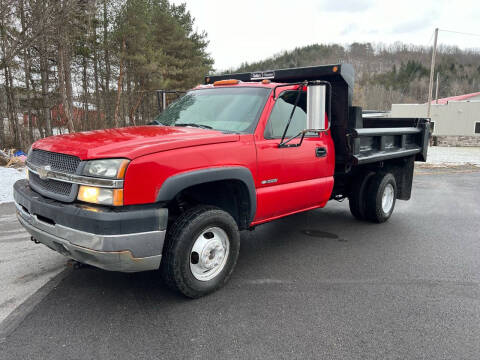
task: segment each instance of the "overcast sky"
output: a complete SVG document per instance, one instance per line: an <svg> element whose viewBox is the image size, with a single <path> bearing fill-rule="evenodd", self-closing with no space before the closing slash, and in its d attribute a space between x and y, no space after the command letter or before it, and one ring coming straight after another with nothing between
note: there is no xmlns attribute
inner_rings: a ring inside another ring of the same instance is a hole
<svg viewBox="0 0 480 360"><path fill-rule="evenodd" d="M472 0L400 0L396 1L366 0L359 1L349 0L274 0L170 0L177 4L186 2L189 10L196 20L197 29L206 31L210 40L209 51L214 59L217 71L238 67L244 61L250 62L266 58L285 50L291 50L296 47L316 43L333 43L348 44L354 42L392 43L396 41L424 45L433 44L432 34L435 28L480 34L480 2ZM455 44L461 47L480 48L480 36L470 36L440 32L439 37L439 44Z"/></svg>

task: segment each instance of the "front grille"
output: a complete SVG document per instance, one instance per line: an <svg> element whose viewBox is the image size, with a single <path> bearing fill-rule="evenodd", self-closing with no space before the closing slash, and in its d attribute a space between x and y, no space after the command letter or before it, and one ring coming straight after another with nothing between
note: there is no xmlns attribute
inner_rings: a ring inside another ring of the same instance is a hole
<svg viewBox="0 0 480 360"><path fill-rule="evenodd" d="M72 184L64 182L48 179L41 179L37 174L30 172L29 177L30 185L37 186L47 192L50 193L66 196L70 196L72 188Z"/></svg>
<svg viewBox="0 0 480 360"><path fill-rule="evenodd" d="M57 171L74 174L77 170L80 163L80 159L75 156L65 154L57 153L41 150L33 150L28 158L28 162L38 166L50 165L52 170Z"/></svg>
<svg viewBox="0 0 480 360"><path fill-rule="evenodd" d="M27 162L33 165L40 166L50 166L51 170L63 173L72 174L76 174L80 165L81 160L75 156L36 149L32 151L28 157ZM44 196L52 198L60 201L71 202L75 200L78 190L78 185L51 179L42 179L36 174L32 172L29 172L29 183L32 188Z"/></svg>

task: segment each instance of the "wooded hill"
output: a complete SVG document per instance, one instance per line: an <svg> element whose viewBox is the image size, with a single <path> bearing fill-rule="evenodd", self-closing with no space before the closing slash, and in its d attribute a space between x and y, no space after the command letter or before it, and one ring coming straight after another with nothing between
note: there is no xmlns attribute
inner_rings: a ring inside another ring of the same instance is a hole
<svg viewBox="0 0 480 360"><path fill-rule="evenodd" d="M349 63L354 66L356 74L356 82L354 94L354 103L367 109L384 110L390 110L392 103L422 103L427 102L428 96L429 76L431 56L431 47L426 47L396 43L392 45L361 43L353 43L349 46L317 44L298 48L291 51L285 51L263 61L243 64L231 72L239 72L340 63ZM439 98L480 91L480 49L464 50L454 47L439 46L437 54L436 71L439 75Z"/></svg>

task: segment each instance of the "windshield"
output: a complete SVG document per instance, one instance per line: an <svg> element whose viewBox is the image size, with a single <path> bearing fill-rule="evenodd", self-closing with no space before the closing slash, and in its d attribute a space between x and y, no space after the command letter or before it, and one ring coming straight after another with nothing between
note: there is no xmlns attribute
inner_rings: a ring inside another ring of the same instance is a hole
<svg viewBox="0 0 480 360"><path fill-rule="evenodd" d="M251 87L238 87L234 88L218 88L195 90L189 92L181 98L172 104L155 119L163 125L170 126L190 126L213 129L226 132L247 133L253 133L257 124L258 118L268 95L271 89Z"/></svg>

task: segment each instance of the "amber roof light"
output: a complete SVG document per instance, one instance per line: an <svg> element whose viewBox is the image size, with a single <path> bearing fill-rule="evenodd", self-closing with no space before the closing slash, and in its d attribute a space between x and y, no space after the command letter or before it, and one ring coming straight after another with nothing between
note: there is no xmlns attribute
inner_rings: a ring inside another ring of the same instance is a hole
<svg viewBox="0 0 480 360"><path fill-rule="evenodd" d="M234 79L231 79L227 80L223 80L215 81L213 85L215 86L230 85L235 85L239 83L241 81Z"/></svg>

